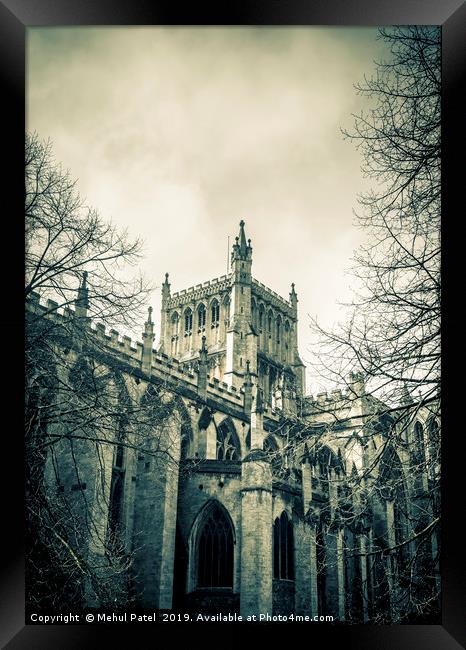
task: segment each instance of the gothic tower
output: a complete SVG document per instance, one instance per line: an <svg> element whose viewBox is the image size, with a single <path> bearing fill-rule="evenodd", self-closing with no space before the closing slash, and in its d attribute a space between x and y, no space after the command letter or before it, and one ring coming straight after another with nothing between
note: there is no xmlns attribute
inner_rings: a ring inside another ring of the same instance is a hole
<svg viewBox="0 0 466 650"><path fill-rule="evenodd" d="M226 346L226 364L224 376L224 382L239 389L243 385L247 359L254 364L250 371L255 372L255 356L250 340L253 335L251 331L251 297L252 277L251 273L252 261L252 250L250 239L246 244L246 239L243 220L241 220L239 234L236 238L231 255L231 291L229 325L227 329Z"/></svg>

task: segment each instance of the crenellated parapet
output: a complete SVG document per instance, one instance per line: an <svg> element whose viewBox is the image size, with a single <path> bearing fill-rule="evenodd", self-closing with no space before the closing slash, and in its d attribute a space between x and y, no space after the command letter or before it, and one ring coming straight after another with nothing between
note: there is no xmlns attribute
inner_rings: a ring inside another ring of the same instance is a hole
<svg viewBox="0 0 466 650"><path fill-rule="evenodd" d="M182 307L185 305L205 299L225 291L228 291L231 287L231 275L224 275L222 276L174 293L167 299L165 307L170 310Z"/></svg>
<svg viewBox="0 0 466 650"><path fill-rule="evenodd" d="M252 279L252 295L258 299L263 301L268 305L287 316L291 319L294 320L296 316L295 312L291 304L285 299L262 283L255 279Z"/></svg>
<svg viewBox="0 0 466 650"><path fill-rule="evenodd" d="M144 343L121 333L115 329L107 329L103 323L88 321L85 331L80 334L85 337L87 344L95 347L100 353L108 353L115 360L119 359L125 364L142 371L147 375L166 382L179 388L184 388L193 392L197 391L198 381L198 373L196 368L189 369L179 360L160 352L153 348L150 367L143 361ZM45 302L41 302L40 294L32 293L25 306L31 313L35 313L55 324L59 325L68 326L75 321L75 310L67 306L61 308L57 302L50 299ZM224 401L237 408L242 406L243 400L243 391L218 379L214 378L206 383L206 398ZM152 341L152 324L149 313L150 332L146 323L148 334L145 340L146 346Z"/></svg>

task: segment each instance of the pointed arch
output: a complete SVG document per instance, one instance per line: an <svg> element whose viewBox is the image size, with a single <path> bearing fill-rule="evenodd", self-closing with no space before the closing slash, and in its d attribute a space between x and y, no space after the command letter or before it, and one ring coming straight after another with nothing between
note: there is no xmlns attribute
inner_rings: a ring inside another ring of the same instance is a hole
<svg viewBox="0 0 466 650"><path fill-rule="evenodd" d="M229 511L216 499L210 499L200 510L192 526L189 538L191 588L208 589L228 588L233 589L234 579L234 549L236 542L235 529Z"/></svg>
<svg viewBox="0 0 466 650"><path fill-rule="evenodd" d="M193 432L191 419L187 408L182 398L178 396L175 400L175 409L180 419L180 458L184 459L190 456L192 441L193 443Z"/></svg>
<svg viewBox="0 0 466 650"><path fill-rule="evenodd" d="M197 309L197 325L199 330L201 330L205 328L206 324L206 313L207 313L206 309L205 304L201 302L198 306Z"/></svg>
<svg viewBox="0 0 466 650"><path fill-rule="evenodd" d="M431 415L428 420L426 425L428 441L429 459L430 468L431 474L435 475L435 464L440 463L440 426L437 418L433 415Z"/></svg>
<svg viewBox="0 0 466 650"><path fill-rule="evenodd" d="M379 462L379 471L378 482L379 500L381 499L387 503L393 504L393 543L397 547L405 538L407 518L408 514L406 482L402 464L399 455L391 444L385 447ZM397 551L397 560L400 561L405 557L407 551L406 546L401 545Z"/></svg>
<svg viewBox="0 0 466 650"><path fill-rule="evenodd" d="M170 320L172 327L172 335L176 335L178 334L179 324L179 315L177 311L174 311L171 315Z"/></svg>
<svg viewBox="0 0 466 650"><path fill-rule="evenodd" d="M285 510L281 515L275 519L273 530L273 552L274 578L284 580L294 580L295 571L294 570L294 542L293 525Z"/></svg>
<svg viewBox="0 0 466 650"><path fill-rule="evenodd" d="M268 310L267 317L267 329L269 336L272 336L273 332L274 314L273 310L271 308Z"/></svg>
<svg viewBox="0 0 466 650"><path fill-rule="evenodd" d="M279 447L273 435L269 434L265 439L263 444L263 448L269 457L271 464L272 469L272 473L275 477L279 474L282 466L282 461Z"/></svg>
<svg viewBox="0 0 466 650"><path fill-rule="evenodd" d="M424 428L423 424L418 420L414 423L413 434L413 440L412 459L414 463L424 465L426 458L425 451Z"/></svg>
<svg viewBox="0 0 466 650"><path fill-rule="evenodd" d="M221 460L241 460L241 445L233 422L228 415L216 428L217 432L216 459Z"/></svg>
<svg viewBox="0 0 466 650"><path fill-rule="evenodd" d="M328 477L328 473L329 467L339 472L343 469L341 463L338 458L337 454L327 445L322 445L317 452L315 458L319 471L321 477L324 478Z"/></svg>
<svg viewBox="0 0 466 650"><path fill-rule="evenodd" d="M191 308L187 307L184 312L184 329L185 335L189 335L192 333L193 325L193 313Z"/></svg>
<svg viewBox="0 0 466 650"><path fill-rule="evenodd" d="M259 322L258 324L260 329L263 329L265 324L265 308L263 303L260 303L258 309L258 314Z"/></svg>
<svg viewBox="0 0 466 650"><path fill-rule="evenodd" d="M282 319L280 314L279 314L276 319L276 338L277 346L280 345L282 338Z"/></svg>
<svg viewBox="0 0 466 650"><path fill-rule="evenodd" d="M217 298L215 298L211 301L210 306L211 327L217 327L219 326L220 318L220 304Z"/></svg>
<svg viewBox="0 0 466 650"><path fill-rule="evenodd" d="M399 456L392 444L387 444L379 460L379 480L380 484L387 484L390 482L401 481L404 485L404 474L401 461Z"/></svg>
<svg viewBox="0 0 466 650"><path fill-rule="evenodd" d="M316 566L317 574L316 578L317 588L318 614L323 615L327 610L326 594L327 590L327 569L328 565L327 558L326 537L325 524L322 516L319 516L316 528Z"/></svg>

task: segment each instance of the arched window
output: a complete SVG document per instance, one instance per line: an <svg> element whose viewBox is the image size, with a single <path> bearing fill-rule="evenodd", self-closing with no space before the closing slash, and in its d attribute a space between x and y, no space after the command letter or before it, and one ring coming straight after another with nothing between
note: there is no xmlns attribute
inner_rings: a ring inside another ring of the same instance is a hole
<svg viewBox="0 0 466 650"><path fill-rule="evenodd" d="M171 317L172 331L172 335L174 336L178 335L179 321L179 316L177 312L174 312Z"/></svg>
<svg viewBox="0 0 466 650"><path fill-rule="evenodd" d="M206 309L204 305L205 304L200 304L197 311L198 313L198 327L201 331L204 327L205 329L206 321Z"/></svg>
<svg viewBox="0 0 466 650"><path fill-rule="evenodd" d="M257 307L256 302L254 298L252 298L251 301L251 321L254 328L257 328L258 325L257 320L258 313L257 312Z"/></svg>
<svg viewBox="0 0 466 650"><path fill-rule="evenodd" d="M279 346L281 341L281 327L282 325L281 318L279 315L276 322L276 338L277 346Z"/></svg>
<svg viewBox="0 0 466 650"><path fill-rule="evenodd" d="M317 588L318 608L318 612L320 615L325 614L327 609L326 598L326 585L327 573L326 550L324 530L322 521L319 521L316 532L316 553L317 575Z"/></svg>
<svg viewBox="0 0 466 650"><path fill-rule="evenodd" d="M273 312L270 310L268 313L268 329L269 337L273 336L272 335L273 319Z"/></svg>
<svg viewBox="0 0 466 650"><path fill-rule="evenodd" d="M282 465L280 453L276 441L269 435L264 442L263 448L266 453L269 456L272 468L272 474L276 476L281 473L280 472Z"/></svg>
<svg viewBox="0 0 466 650"><path fill-rule="evenodd" d="M121 429L118 435L118 442L114 449L110 488L107 537L109 547L116 552L121 551L122 538L121 537L122 530L123 498L124 494L125 462L125 448L121 443L123 440L123 432Z"/></svg>
<svg viewBox="0 0 466 650"><path fill-rule="evenodd" d="M212 327L218 327L220 319L220 307L219 303L216 299L212 302L211 307L211 323Z"/></svg>
<svg viewBox="0 0 466 650"><path fill-rule="evenodd" d="M288 518L286 512L283 512L280 518L276 518L274 524L273 547L274 569L274 578L279 579L294 580L294 551L293 528L292 523Z"/></svg>
<svg viewBox="0 0 466 650"><path fill-rule="evenodd" d="M332 464L332 453L329 448L324 446L318 452L318 461L319 473L321 478L328 478L328 472L329 468Z"/></svg>
<svg viewBox="0 0 466 650"><path fill-rule="evenodd" d="M259 307L259 327L261 330L264 326L264 306L261 304Z"/></svg>
<svg viewBox="0 0 466 650"><path fill-rule="evenodd" d="M414 428L414 439L413 444L414 446L412 456L415 463L421 464L425 463L424 435L424 428L420 422L416 422Z"/></svg>
<svg viewBox="0 0 466 650"><path fill-rule="evenodd" d="M241 456L240 445L238 437L234 429L234 425L224 420L217 429L217 449L216 458L219 460L239 460Z"/></svg>
<svg viewBox="0 0 466 650"><path fill-rule="evenodd" d="M284 327L285 334L284 335L284 351L283 355L284 357L284 361L288 362L291 361L290 356L289 347L290 349L290 325L288 320L285 320Z"/></svg>
<svg viewBox="0 0 466 650"><path fill-rule="evenodd" d="M198 546L198 573L197 586L201 588L233 588L233 534L231 525L229 520L221 507L214 505L207 516L200 532Z"/></svg>
<svg viewBox="0 0 466 650"><path fill-rule="evenodd" d="M192 333L193 319L193 315L192 311L189 307L185 312L185 335L188 335Z"/></svg>
<svg viewBox="0 0 466 650"><path fill-rule="evenodd" d="M393 534L393 543L397 547L395 559L400 563L404 561L407 553L406 545L401 543L406 541L407 537L407 531L406 527L408 512L404 482L404 474L400 458L393 447L389 444L386 448L379 462L380 467L379 484L380 494L387 499L387 503L393 504L393 527L391 531Z"/></svg>
<svg viewBox="0 0 466 650"><path fill-rule="evenodd" d="M181 449L180 451L182 460L189 457L190 452L192 453L191 445L193 438L192 428L189 415L187 410L180 399L179 414L181 421L181 428L180 432L181 438Z"/></svg>
<svg viewBox="0 0 466 650"><path fill-rule="evenodd" d="M429 449L430 461L431 465L435 463L439 462L440 450L440 441L439 426L437 421L435 417L431 417L428 423L428 431Z"/></svg>

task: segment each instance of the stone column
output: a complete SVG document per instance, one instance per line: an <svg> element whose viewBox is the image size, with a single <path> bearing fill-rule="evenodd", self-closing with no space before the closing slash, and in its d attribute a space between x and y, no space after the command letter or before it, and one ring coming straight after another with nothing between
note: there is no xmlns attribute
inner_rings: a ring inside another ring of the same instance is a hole
<svg viewBox="0 0 466 650"><path fill-rule="evenodd" d="M398 618L396 603L397 601L397 587L396 564L396 559L395 552L390 552L386 559L387 565L387 580L389 585L390 601L390 609L392 621L395 622ZM386 506L387 538L388 547L393 548L396 544L394 510L394 501L391 499L386 499Z"/></svg>
<svg viewBox="0 0 466 650"><path fill-rule="evenodd" d="M155 337L154 330L154 324L151 317L152 313L152 307L148 307L148 318L145 324L145 329L142 335L143 340L142 355L141 362L143 371L147 373L147 374L151 374L152 362L152 348Z"/></svg>
<svg viewBox="0 0 466 650"><path fill-rule="evenodd" d="M309 615L312 608L311 580L312 576L312 531L311 527L307 521L296 521L294 528L295 550L295 608L296 614Z"/></svg>
<svg viewBox="0 0 466 650"><path fill-rule="evenodd" d="M360 564L362 604L363 608L363 622L368 622L368 587L367 564L367 540L365 534L361 533L356 536L358 541L357 546L358 551L361 555L358 559Z"/></svg>
<svg viewBox="0 0 466 650"><path fill-rule="evenodd" d="M345 621L345 600L344 561L343 538L343 529L337 518L332 522L326 535L327 588L327 602L329 611L338 621Z"/></svg>
<svg viewBox="0 0 466 650"><path fill-rule="evenodd" d="M272 614L272 579L273 575L272 554L272 476L270 464L265 453L259 449L253 449L243 461L242 466L242 490L241 573L240 614L245 617L255 614Z"/></svg>
<svg viewBox="0 0 466 650"><path fill-rule="evenodd" d="M206 399L207 389L208 363L207 356L206 337L207 336L203 335L201 348L199 351L198 374L198 380L197 384L198 394L202 399Z"/></svg>
<svg viewBox="0 0 466 650"><path fill-rule="evenodd" d="M180 448L179 424L175 418L172 422L164 424L161 429L154 432L154 444L160 444L161 449L167 449L174 460L163 453L156 456L148 455L140 459L137 489L135 497L135 509L134 542L136 547L140 549L135 561L135 574L136 590L141 594L139 604L144 607L170 609L172 604L176 522L178 487L178 463Z"/></svg>
<svg viewBox="0 0 466 650"><path fill-rule="evenodd" d="M346 596L345 589L345 563L344 546L343 527L339 526L336 532L337 558L338 584L338 614L340 622L345 620L345 600Z"/></svg>

